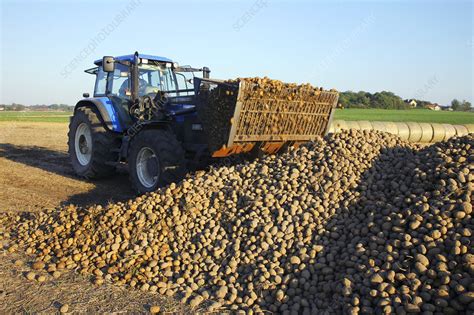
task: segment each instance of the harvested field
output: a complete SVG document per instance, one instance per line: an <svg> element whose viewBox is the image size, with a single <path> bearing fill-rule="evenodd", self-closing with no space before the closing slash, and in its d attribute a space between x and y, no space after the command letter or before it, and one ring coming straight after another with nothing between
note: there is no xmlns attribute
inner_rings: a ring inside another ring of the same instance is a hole
<svg viewBox="0 0 474 315"><path fill-rule="evenodd" d="M474 310L473 292L474 254L472 243L472 206L474 147L474 135L470 135L425 147L419 147L384 133L351 131L332 135L279 156L268 156L259 160L197 173L182 182L132 200L101 206L84 207L68 206L35 214L24 213L8 218L3 236L11 251L24 250L35 257L34 269L52 274L60 270L74 270L93 279L96 284L113 283L177 298L194 309L221 310L243 310L247 312L302 313L400 313L421 312L462 313Z"/></svg>
<svg viewBox="0 0 474 315"><path fill-rule="evenodd" d="M123 169L114 177L99 181L85 181L75 176L67 154L67 124L18 122L0 122L0 211L34 211L46 208L51 208L70 203L85 205L98 203L105 204L109 201L125 200L134 196L129 184L127 174Z"/></svg>
<svg viewBox="0 0 474 315"><path fill-rule="evenodd" d="M172 311L178 314L186 314L190 311L177 301L167 297L136 290L132 291L125 288L107 284L99 286L90 283L90 279L72 271L66 271L54 274L50 274L45 271L35 271L33 280L27 280L27 276L31 276L31 265L27 263L29 259L20 253L9 253L0 258L0 314L37 313L57 313L64 305L68 306L69 312L94 314L101 313L149 313L152 306L160 305L162 310Z"/></svg>
<svg viewBox="0 0 474 315"><path fill-rule="evenodd" d="M130 188L127 174L123 172L109 179L98 182L86 181L74 176L67 157L67 124L26 122L0 122L0 214L23 212L35 213L46 208L53 208L70 203L86 206L92 204L106 204L110 201L124 200L135 196ZM31 282L24 277L30 269L31 257L22 252L12 253L2 251L0 258L0 314L21 313L53 313L59 309L63 303L68 303L70 311L78 311L95 313L127 311L131 313L146 313L152 305L161 305L163 310L173 310L187 314L179 303L172 299L145 292L131 292L116 286L108 286L98 287L92 284L88 278L71 271L65 271L57 280L47 273L37 272L37 277L44 274L46 282Z"/></svg>

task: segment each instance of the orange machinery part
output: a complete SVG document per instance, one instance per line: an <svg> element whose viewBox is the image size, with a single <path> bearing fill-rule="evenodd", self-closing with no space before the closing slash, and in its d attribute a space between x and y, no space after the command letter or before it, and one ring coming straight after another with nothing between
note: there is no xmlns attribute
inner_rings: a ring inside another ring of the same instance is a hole
<svg viewBox="0 0 474 315"><path fill-rule="evenodd" d="M235 154L250 152L254 147L256 143L242 143L240 144L235 144L230 147L223 146L222 148L214 152L213 152L212 156L217 158L222 157L226 157ZM275 154L281 149L285 142L264 142L259 149L266 154ZM291 146L297 147L306 142L294 142Z"/></svg>
<svg viewBox="0 0 474 315"><path fill-rule="evenodd" d="M212 157L225 157L229 156L233 154L238 154L247 152L251 151L255 144L256 143L248 143L246 144L235 144L230 147L226 147L224 146L220 149L216 151L212 154Z"/></svg>

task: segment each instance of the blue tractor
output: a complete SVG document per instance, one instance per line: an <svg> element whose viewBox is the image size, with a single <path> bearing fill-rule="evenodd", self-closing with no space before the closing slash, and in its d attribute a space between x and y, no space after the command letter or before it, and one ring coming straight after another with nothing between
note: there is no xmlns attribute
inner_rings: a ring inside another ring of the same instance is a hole
<svg viewBox="0 0 474 315"><path fill-rule="evenodd" d="M239 153L257 150L268 153L275 153L286 145L292 145L313 139L326 132L338 97L337 93L327 91L321 92L321 101L309 104L296 104L286 116L278 108L282 102L276 97L256 100L252 95L252 86L244 86L244 82L232 83L209 79L210 69L204 68L182 67L167 58L136 53L117 57L106 56L94 62L96 67L86 70L87 73L95 75L96 79L93 98L84 92L84 98L77 103L69 124L68 145L72 165L77 175L87 178L99 178L113 174L120 163L128 163L131 182L135 189L141 193L152 191L184 177L188 168L210 158L220 158ZM211 95L224 95L230 99L232 110L222 109L210 100ZM223 122L227 127L222 135L211 134L212 126ZM298 126L284 120L289 115L298 121ZM217 147L209 140L220 137L222 144ZM267 102L264 110L259 110L258 102ZM280 121L281 128L271 127L276 121ZM272 107L276 110L267 110Z"/></svg>

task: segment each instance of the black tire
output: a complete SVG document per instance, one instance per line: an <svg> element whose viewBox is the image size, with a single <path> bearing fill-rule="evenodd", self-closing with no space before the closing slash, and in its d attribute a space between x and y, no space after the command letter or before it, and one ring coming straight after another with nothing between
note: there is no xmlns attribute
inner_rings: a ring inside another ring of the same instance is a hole
<svg viewBox="0 0 474 315"><path fill-rule="evenodd" d="M130 145L128 161L130 174L130 179L135 190L140 193L144 193L154 191L158 188L181 180L186 175L185 153L181 145L178 141L173 133L165 130L153 129L140 131L132 140ZM137 170L137 158L142 150L152 151L153 156L148 159L147 165L152 163L150 174L156 175L155 182L150 186L144 185Z"/></svg>
<svg viewBox="0 0 474 315"><path fill-rule="evenodd" d="M106 129L100 119L99 113L94 109L90 107L80 107L75 112L70 122L68 136L68 146L71 163L76 174L82 177L90 179L101 178L112 175L115 171L114 162L118 162L118 150L120 147L120 136ZM91 142L91 149L90 147L91 156L89 162L83 163L80 162L76 153L76 146L75 139L78 127L85 123L90 128Z"/></svg>

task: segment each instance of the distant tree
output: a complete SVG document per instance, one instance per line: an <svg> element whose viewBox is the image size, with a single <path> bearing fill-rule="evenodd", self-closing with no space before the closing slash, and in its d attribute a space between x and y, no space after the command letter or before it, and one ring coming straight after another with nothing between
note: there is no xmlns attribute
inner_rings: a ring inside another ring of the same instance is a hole
<svg viewBox="0 0 474 315"><path fill-rule="evenodd" d="M368 108L370 103L370 93L364 92L365 91L360 91L356 93L351 91L348 91L340 93L339 102L341 104L346 108Z"/></svg>
<svg viewBox="0 0 474 315"><path fill-rule="evenodd" d="M10 110L15 111L22 111L26 109L26 106L21 104L13 103L12 104L10 107Z"/></svg>
<svg viewBox="0 0 474 315"><path fill-rule="evenodd" d="M455 111L469 111L473 108L471 108L471 103L465 100L462 101L462 102L456 99L453 99L451 103L451 108Z"/></svg>
<svg viewBox="0 0 474 315"><path fill-rule="evenodd" d="M66 104L60 104L59 106L59 110L64 111L73 111L74 107L75 106L71 106Z"/></svg>
<svg viewBox="0 0 474 315"><path fill-rule="evenodd" d="M391 92L385 91L374 93L370 104L370 107L374 108L393 109L409 109L410 105L404 102L402 98L398 96Z"/></svg>
<svg viewBox="0 0 474 315"><path fill-rule="evenodd" d="M471 109L471 103L465 100L464 99L460 106L460 110L463 111L470 111Z"/></svg>
<svg viewBox="0 0 474 315"><path fill-rule="evenodd" d="M456 111L460 110L461 104L457 99L453 99L451 103L451 108L455 111Z"/></svg>
<svg viewBox="0 0 474 315"><path fill-rule="evenodd" d="M372 108L395 109L407 109L411 108L409 104L405 103L402 98L398 96L391 92L385 91L379 92L372 94L368 92L362 91L357 92L347 91L340 93L339 102L343 107L348 108Z"/></svg>

